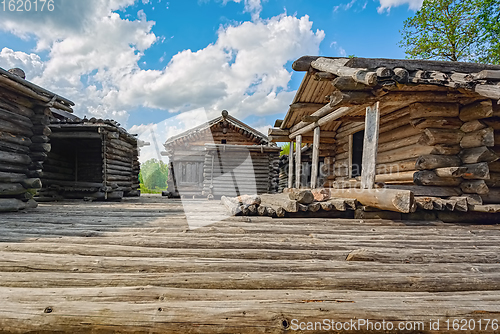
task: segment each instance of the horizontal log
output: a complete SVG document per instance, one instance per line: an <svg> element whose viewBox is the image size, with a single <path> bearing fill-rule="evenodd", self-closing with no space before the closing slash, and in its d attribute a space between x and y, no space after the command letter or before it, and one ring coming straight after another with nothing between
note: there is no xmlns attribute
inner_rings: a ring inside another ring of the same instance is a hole
<svg viewBox="0 0 500 334"><path fill-rule="evenodd" d="M28 154L31 152L29 148L29 147L26 146L13 143L4 141L0 141L0 149L1 151L14 153L21 154Z"/></svg>
<svg viewBox="0 0 500 334"><path fill-rule="evenodd" d="M466 180L460 185L461 189L464 193L477 194L481 195L486 194L490 191L484 180Z"/></svg>
<svg viewBox="0 0 500 334"><path fill-rule="evenodd" d="M28 129L32 127L33 125L32 119L35 117L30 118L19 114L8 110L0 106L0 120L5 121L7 121L17 125Z"/></svg>
<svg viewBox="0 0 500 334"><path fill-rule="evenodd" d="M467 133L472 132L486 128L487 126L485 123L480 120L472 120L463 124L460 129L464 132Z"/></svg>
<svg viewBox="0 0 500 334"><path fill-rule="evenodd" d="M0 141L2 142L6 142L14 144L21 146L29 147L32 143L31 139L28 137L17 135L11 134L13 133L1 132L0 130Z"/></svg>
<svg viewBox="0 0 500 334"><path fill-rule="evenodd" d="M421 137L421 134L417 134L412 136L403 138L388 142L383 143L379 143L378 147L378 151L379 153L393 150L398 148L412 145L417 144Z"/></svg>
<svg viewBox="0 0 500 334"><path fill-rule="evenodd" d="M458 156L459 156L463 163L468 164L472 164L482 162L492 162L498 160L499 156L495 153L483 145L482 147L470 148L462 150Z"/></svg>
<svg viewBox="0 0 500 334"><path fill-rule="evenodd" d="M443 177L439 177L435 172L427 170L423 171L419 171L414 174L414 184L422 186L441 186L450 187L459 186L462 182L462 178Z"/></svg>
<svg viewBox="0 0 500 334"><path fill-rule="evenodd" d="M0 182L5 183L19 183L26 179L28 177L24 174L18 173L0 172Z"/></svg>
<svg viewBox="0 0 500 334"><path fill-rule="evenodd" d="M460 144L462 148L470 148L484 146L491 147L495 146L494 128L485 128L476 131L467 133L461 140Z"/></svg>
<svg viewBox="0 0 500 334"><path fill-rule="evenodd" d="M409 213L414 203L413 195L410 191L387 189L331 189L330 192L332 197L343 198L350 198L355 199L364 205L374 207L383 210L406 213Z"/></svg>
<svg viewBox="0 0 500 334"><path fill-rule="evenodd" d="M16 102L16 98L21 98L6 90L2 90L0 93L0 107L7 110L12 112L23 116L29 118L33 117L35 114L33 110L20 104Z"/></svg>
<svg viewBox="0 0 500 334"><path fill-rule="evenodd" d="M478 163L476 164L467 164L462 166L466 168L466 169L465 173L461 176L465 179L489 179L490 175L488 163Z"/></svg>
<svg viewBox="0 0 500 334"><path fill-rule="evenodd" d="M431 154L432 155L423 155L418 158L416 162L415 166L417 170L432 170L437 168L448 167L457 167L461 165L461 159L456 156L447 156Z"/></svg>
<svg viewBox="0 0 500 334"><path fill-rule="evenodd" d="M444 167L435 169L434 171L437 176L442 178L453 177L461 177L468 171L467 167L461 167Z"/></svg>
<svg viewBox="0 0 500 334"><path fill-rule="evenodd" d="M484 101L480 101L464 106L460 110L460 119L465 122L480 119L487 118L493 116L493 109L491 100L486 100Z"/></svg>
<svg viewBox="0 0 500 334"><path fill-rule="evenodd" d="M378 174L397 173L416 170L416 157L411 159L399 161L393 163L381 164L376 165L376 173Z"/></svg>
<svg viewBox="0 0 500 334"><path fill-rule="evenodd" d="M489 189L490 188L500 188L500 173L495 172L493 173L488 173L489 178L484 180L486 181L485 182Z"/></svg>
<svg viewBox="0 0 500 334"><path fill-rule="evenodd" d="M498 85L482 85L480 84L475 86L475 92L491 99L498 100L500 100L500 86Z"/></svg>
<svg viewBox="0 0 500 334"><path fill-rule="evenodd" d="M447 145L455 145L460 144L463 137L464 137L464 133L460 130L448 129L428 128L424 130L424 131L418 143L422 145L427 145L431 146L440 144Z"/></svg>
<svg viewBox="0 0 500 334"><path fill-rule="evenodd" d="M405 171L407 172L403 172L384 174L380 174L376 175L375 180L377 182L391 182L393 183L410 181L413 182L413 176L415 172L416 171Z"/></svg>
<svg viewBox="0 0 500 334"><path fill-rule="evenodd" d="M51 140L50 139L48 136L40 135L39 136L35 136L31 137L31 141L34 143L47 143Z"/></svg>
<svg viewBox="0 0 500 334"><path fill-rule="evenodd" d="M390 189L396 189L412 191L415 196L437 196L444 197L455 196L459 196L463 193L459 187L445 187L427 186L405 185L385 185L385 188Z"/></svg>
<svg viewBox="0 0 500 334"><path fill-rule="evenodd" d="M9 164L24 165L26 166L30 164L32 160L31 159L28 155L8 152L0 151L0 162L5 164Z"/></svg>
<svg viewBox="0 0 500 334"><path fill-rule="evenodd" d="M33 136L33 127L22 126L6 120L2 120L0 123L0 132L3 132L15 135L26 136L24 137L29 137Z"/></svg>
<svg viewBox="0 0 500 334"><path fill-rule="evenodd" d="M484 204L500 204L500 188L489 188L489 189L488 193L484 194L481 194L481 198L482 198Z"/></svg>
<svg viewBox="0 0 500 334"><path fill-rule="evenodd" d="M488 168L490 172L493 172L500 173L500 161L496 161L494 162L488 163Z"/></svg>
<svg viewBox="0 0 500 334"><path fill-rule="evenodd" d="M408 124L394 129L390 131L384 133L380 133L379 140L379 144L402 139L410 137L416 135L421 134L422 130L421 129L417 129L412 126Z"/></svg>
<svg viewBox="0 0 500 334"><path fill-rule="evenodd" d="M460 152L460 147L448 146L438 146L440 145L432 146L422 145L418 144L414 144L409 146L403 147L390 151L383 152L377 155L377 164L388 163L395 161L406 160L412 158L416 158L425 155L454 155Z"/></svg>
<svg viewBox="0 0 500 334"><path fill-rule="evenodd" d="M420 129L432 128L453 129L459 129L462 127L463 123L459 118L455 117L429 117L425 118L412 119L410 123L413 127Z"/></svg>
<svg viewBox="0 0 500 334"><path fill-rule="evenodd" d="M411 119L416 119L432 117L459 117L459 104L455 103L414 103L409 106L410 114Z"/></svg>
<svg viewBox="0 0 500 334"><path fill-rule="evenodd" d="M0 183L0 196L5 196L18 195L22 194L26 192L26 189L19 183Z"/></svg>

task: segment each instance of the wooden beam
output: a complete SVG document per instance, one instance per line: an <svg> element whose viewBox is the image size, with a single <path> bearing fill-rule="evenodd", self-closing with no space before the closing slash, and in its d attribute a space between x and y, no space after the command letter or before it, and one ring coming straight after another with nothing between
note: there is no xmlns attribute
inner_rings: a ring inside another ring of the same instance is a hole
<svg viewBox="0 0 500 334"><path fill-rule="evenodd" d="M319 151L320 137L320 133L321 131L319 126L314 129L313 142L312 167L311 174L311 188L314 188L313 189L317 187L318 176L319 162Z"/></svg>
<svg viewBox="0 0 500 334"><path fill-rule="evenodd" d="M363 152L361 184L361 189L373 189L375 180L376 170L376 164L379 132L380 120L380 116L379 101L375 105L366 109L366 115L365 128Z"/></svg>
<svg viewBox="0 0 500 334"><path fill-rule="evenodd" d="M475 88L475 92L483 96L493 99L499 100L500 98L500 86L498 85L477 85Z"/></svg>
<svg viewBox="0 0 500 334"><path fill-rule="evenodd" d="M296 173L295 177L296 181L295 187L300 189L301 183L301 153L302 139L302 135L298 135L296 138L296 162L295 160L296 168Z"/></svg>
<svg viewBox="0 0 500 334"><path fill-rule="evenodd" d="M290 106L290 110L305 109L314 109L316 110L321 108L325 105L324 104L314 103L303 103L299 102L291 105Z"/></svg>
<svg viewBox="0 0 500 334"><path fill-rule="evenodd" d="M351 108L347 107L343 107L329 113L316 122L305 126L290 134L290 138L292 139L299 135L302 135L309 132L313 132L314 128L323 126L344 116L345 116L351 112Z"/></svg>
<svg viewBox="0 0 500 334"><path fill-rule="evenodd" d="M320 71L328 72L334 74L338 76L349 76L358 82L371 86L375 86L377 83L377 73L369 71L364 68L351 68L344 66L350 59L337 59L319 58L311 62L311 67Z"/></svg>
<svg viewBox="0 0 500 334"><path fill-rule="evenodd" d="M352 178L352 169L353 151L353 135L349 135L348 144L348 174L349 178Z"/></svg>
<svg viewBox="0 0 500 334"><path fill-rule="evenodd" d="M289 130L285 130L277 128L269 128L268 132L268 136L289 136L290 133Z"/></svg>
<svg viewBox="0 0 500 334"><path fill-rule="evenodd" d="M289 157L288 174L288 188L293 188L293 180L294 160L294 140L290 141Z"/></svg>
<svg viewBox="0 0 500 334"><path fill-rule="evenodd" d="M315 116L305 115L307 116L303 116L301 119L302 122L311 123L313 123L319 121L320 117L319 116Z"/></svg>
<svg viewBox="0 0 500 334"><path fill-rule="evenodd" d="M359 202L364 205L395 212L409 213L413 207L414 201L414 197L412 192L408 190L399 190L382 188L384 189L330 189L331 197L334 198L350 198L355 199Z"/></svg>

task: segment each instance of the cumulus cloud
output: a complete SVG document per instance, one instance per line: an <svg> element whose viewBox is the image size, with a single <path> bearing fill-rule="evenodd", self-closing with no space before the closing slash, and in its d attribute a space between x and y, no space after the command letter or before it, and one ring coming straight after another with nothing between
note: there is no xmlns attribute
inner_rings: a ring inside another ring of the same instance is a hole
<svg viewBox="0 0 500 334"><path fill-rule="evenodd" d="M424 0L379 0L380 2L380 6L376 10L380 13L389 12L392 7L395 7L403 5L408 5L409 9L416 10L420 9L422 5L423 1Z"/></svg>
<svg viewBox="0 0 500 334"><path fill-rule="evenodd" d="M186 112L203 108L206 120L219 116L221 109L228 109L231 115L243 119L249 115L262 116L285 112L295 93L288 88L291 77L285 66L288 62L306 54L318 54L319 45L325 36L323 31L314 31L309 16L297 17L284 14L268 19L261 19L220 27L215 42L198 51L184 50L169 59L162 70L144 70L139 67L143 53L159 40L153 31L155 22L148 21L144 12L139 12L136 19L122 18L116 11L143 0L91 0L87 1L61 1L58 15L53 17L49 15L33 17L27 14L14 19L5 17L1 28L19 36L35 36L37 43L36 52L43 49L49 51L43 61L38 55L15 51L5 48L0 52L0 67L20 67L26 70L28 79L74 101L76 115L114 119L126 126L129 113L144 107L165 110L165 119L173 114L180 114L168 122L180 120L175 127L180 131L187 129L189 119L193 115ZM245 9L259 14L262 4L260 0L245 0ZM174 129L159 127L158 132L165 136L174 133ZM188 117L187 122L181 122L183 117ZM64 18L77 17L72 21Z"/></svg>

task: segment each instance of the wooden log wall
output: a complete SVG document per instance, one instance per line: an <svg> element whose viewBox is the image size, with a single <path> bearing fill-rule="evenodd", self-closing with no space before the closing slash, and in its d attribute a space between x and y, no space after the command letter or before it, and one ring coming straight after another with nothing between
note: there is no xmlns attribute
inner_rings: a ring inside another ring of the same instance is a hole
<svg viewBox="0 0 500 334"><path fill-rule="evenodd" d="M95 120L78 122L62 122L53 119L51 124L52 132L49 138L52 148L41 170L37 172L43 183L44 187L37 196L37 201L44 202L59 200L89 198L97 200L118 200L125 196L140 196L138 175L140 170L138 155L137 139L116 126L110 121Z"/></svg>
<svg viewBox="0 0 500 334"><path fill-rule="evenodd" d="M230 149L225 150L224 145L207 145L207 151L205 156L204 171L203 194L215 196L238 196L242 194L255 193L259 194L274 193L278 192L279 176L279 148L274 148L263 146L244 146L237 148L234 146ZM246 159L251 158L251 162Z"/></svg>
<svg viewBox="0 0 500 334"><path fill-rule="evenodd" d="M34 190L41 188L41 182L33 171L38 170L42 165L50 146L37 139L45 132L42 124L44 109L37 108L34 102L29 99L14 93L4 88L0 88L0 212L16 211L28 208L33 208L38 205L33 199Z"/></svg>
<svg viewBox="0 0 500 334"><path fill-rule="evenodd" d="M377 160L376 181L392 185L424 186L429 188L429 194L420 191L421 195L431 196L436 187L449 189L445 193L472 194L481 195L485 203L500 203L500 197L495 195L500 192L500 164L497 160L500 156L500 107L496 101L484 100L465 105L454 103L416 103L382 116ZM363 129L364 123L346 122L338 129L335 167L335 181L326 184L330 186L344 185L349 175L350 147L349 136Z"/></svg>
<svg viewBox="0 0 500 334"><path fill-rule="evenodd" d="M140 164L138 158L138 147L136 138L116 127L107 127L104 133L104 142L105 156L103 168L104 179L107 187L111 187L117 192L123 192L125 197L133 197L140 196L140 186L139 182Z"/></svg>

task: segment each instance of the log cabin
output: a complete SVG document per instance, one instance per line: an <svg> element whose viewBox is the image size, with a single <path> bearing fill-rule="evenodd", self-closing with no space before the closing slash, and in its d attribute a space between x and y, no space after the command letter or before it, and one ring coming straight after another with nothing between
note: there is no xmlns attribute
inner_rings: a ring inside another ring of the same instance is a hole
<svg viewBox="0 0 500 334"><path fill-rule="evenodd" d="M269 139L273 142L292 142L298 147L303 143L311 143L313 148L311 178L311 188L327 187L335 194L386 208L373 199L384 189L384 197L392 197L390 190L409 191L411 196L404 208L394 210L406 213L418 210L435 210L464 211L496 213L500 211L500 72L500 66L455 62L383 59L314 57L304 56L293 63L293 70L305 72L304 78L284 119L277 121L276 127L269 130ZM296 162L289 164L288 189L305 187L299 176L303 174L300 151L290 155ZM318 165L321 157L324 161L323 169ZM326 178L325 183L317 181Z"/></svg>
<svg viewBox="0 0 500 334"><path fill-rule="evenodd" d="M48 151L52 148L47 137L50 130L48 126L48 119L53 110L59 110L71 115L73 102L34 84L26 80L25 72L18 68L7 71L0 67L0 212L13 211L36 207L37 203L33 199L33 194L42 186L40 178L33 174L36 170L41 170Z"/></svg>
<svg viewBox="0 0 500 334"><path fill-rule="evenodd" d="M53 113L48 122L49 133L48 138L52 147L40 171L33 171L33 175L42 179L43 188L35 199L40 202L46 202L67 199L113 200L120 200L124 197L140 196L139 172L140 168L137 137L130 134L115 121L98 119L82 119L67 113L58 111Z"/></svg>
<svg viewBox="0 0 500 334"><path fill-rule="evenodd" d="M220 116L208 122L168 139L164 145L166 151L161 153L169 158L168 192L164 194L170 197L191 196L205 196L209 198L219 197L224 195L235 196L246 193L275 193L278 188L279 155L280 149L263 134L231 116L224 110Z"/></svg>

